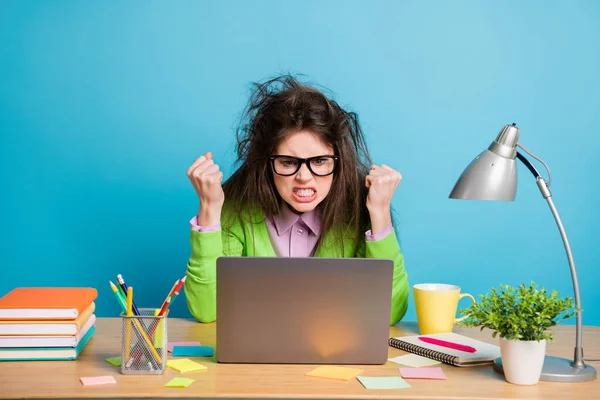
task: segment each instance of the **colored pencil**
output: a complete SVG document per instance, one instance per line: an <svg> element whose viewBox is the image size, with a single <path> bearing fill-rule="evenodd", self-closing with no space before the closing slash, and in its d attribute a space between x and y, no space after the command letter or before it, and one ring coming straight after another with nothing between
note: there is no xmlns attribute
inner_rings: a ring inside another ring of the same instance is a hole
<svg viewBox="0 0 600 400"><path fill-rule="evenodd" d="M142 327L138 318L132 318L134 315L132 310L133 300L133 289L130 285L128 288L128 292L127 315L131 318L128 318L131 322L131 319L139 331L143 339L146 343L148 348L156 360L159 365L162 364L162 359L156 350L156 349L146 334L146 333ZM126 327L127 328L126 335L126 341L127 345L126 350L127 358L129 358L130 348L131 347L130 340L130 332L127 330L131 328L129 322Z"/></svg>
<svg viewBox="0 0 600 400"><path fill-rule="evenodd" d="M185 281L186 277L185 276L182 280L181 285L178 285L171 297L169 304L167 307L167 309L168 309L178 295Z"/></svg>
<svg viewBox="0 0 600 400"><path fill-rule="evenodd" d="M169 301L172 294L175 290L180 280L178 278L167 295L161 306L160 310L158 315L160 315L167 306L167 304Z"/></svg>
<svg viewBox="0 0 600 400"><path fill-rule="evenodd" d="M120 294L117 287L116 286L112 281L109 281L112 290L121 308L122 312L126 313L127 309L127 307L126 303Z"/></svg>
<svg viewBox="0 0 600 400"><path fill-rule="evenodd" d="M118 283L125 293L127 293L128 289L128 287L126 284L124 279L121 274L118 274L117 277L117 281ZM137 315L141 315L139 311L139 310L135 304L136 303L132 301L132 309L134 314Z"/></svg>
<svg viewBox="0 0 600 400"><path fill-rule="evenodd" d="M126 363L130 358L131 344L131 318L127 318L126 328L125 351L125 359ZM126 315L129 317L133 315L132 310L133 291L133 287L129 287L127 292Z"/></svg>

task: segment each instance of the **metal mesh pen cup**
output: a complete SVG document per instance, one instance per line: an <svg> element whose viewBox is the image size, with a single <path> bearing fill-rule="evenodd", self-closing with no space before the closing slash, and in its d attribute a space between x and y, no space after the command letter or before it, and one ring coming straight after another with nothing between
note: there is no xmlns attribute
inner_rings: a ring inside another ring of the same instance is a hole
<svg viewBox="0 0 600 400"><path fill-rule="evenodd" d="M167 320L166 316L156 316L158 309L150 308L139 308L140 315L127 316L121 313L122 325L121 368L121 374L163 374L166 365L167 353Z"/></svg>

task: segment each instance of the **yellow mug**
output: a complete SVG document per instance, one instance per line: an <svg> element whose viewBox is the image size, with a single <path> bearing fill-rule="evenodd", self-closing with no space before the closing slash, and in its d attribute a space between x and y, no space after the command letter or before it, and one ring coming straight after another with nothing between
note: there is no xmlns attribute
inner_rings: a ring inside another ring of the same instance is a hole
<svg viewBox="0 0 600 400"><path fill-rule="evenodd" d="M469 297L474 304L476 299L470 294L466 293L460 294L460 287L454 285L431 283L413 285L413 292L420 334L429 334L451 332L455 323L467 318L467 315L460 318L456 318L456 314L459 300L465 297Z"/></svg>

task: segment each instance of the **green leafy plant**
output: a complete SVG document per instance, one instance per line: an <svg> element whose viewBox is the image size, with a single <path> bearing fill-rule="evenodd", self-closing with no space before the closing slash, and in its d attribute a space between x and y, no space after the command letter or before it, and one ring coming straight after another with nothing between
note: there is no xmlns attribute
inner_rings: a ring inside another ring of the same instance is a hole
<svg viewBox="0 0 600 400"><path fill-rule="evenodd" d="M464 326L476 326L492 330L494 339L499 333L501 338L508 340L537 341L554 339L553 334L549 329L562 320L572 317L576 311L573 298L560 298L559 293L554 290L549 294L542 286L536 286L533 281L529 286L522 284L515 288L501 284L498 290L493 287L489 293L479 296L479 301L467 308L460 310L460 314L469 316L458 324Z"/></svg>

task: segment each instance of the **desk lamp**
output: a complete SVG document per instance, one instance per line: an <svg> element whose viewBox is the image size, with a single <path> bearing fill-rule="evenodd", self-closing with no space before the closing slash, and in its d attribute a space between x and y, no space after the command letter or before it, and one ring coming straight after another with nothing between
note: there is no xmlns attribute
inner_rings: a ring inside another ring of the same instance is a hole
<svg viewBox="0 0 600 400"><path fill-rule="evenodd" d="M517 168L515 158L519 159L529 170L534 176L542 195L547 201L555 219L562 238L569 262L574 292L574 296L576 308L576 344L573 360L546 355L540 380L560 382L583 382L592 380L596 378L596 370L591 366L584 364L582 342L582 324L579 287L577 278L575 265L566 233L558 213L553 203L549 189L551 178L550 170L544 161L534 155L519 143L519 130L515 123L511 125L505 125L498 135L495 141L469 164L457 181L449 197L455 199L478 200L494 200L511 201L515 199L517 180ZM548 172L548 183L543 179L533 165L517 150L517 146L544 165ZM499 372L503 372L501 357L494 361L494 369Z"/></svg>

